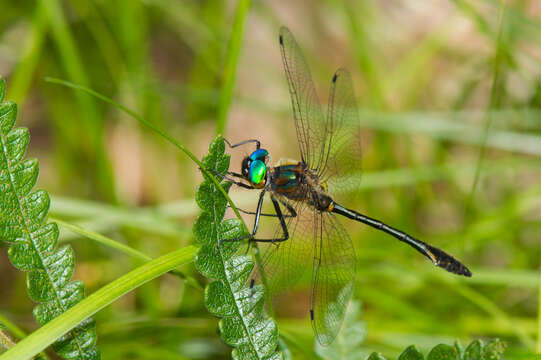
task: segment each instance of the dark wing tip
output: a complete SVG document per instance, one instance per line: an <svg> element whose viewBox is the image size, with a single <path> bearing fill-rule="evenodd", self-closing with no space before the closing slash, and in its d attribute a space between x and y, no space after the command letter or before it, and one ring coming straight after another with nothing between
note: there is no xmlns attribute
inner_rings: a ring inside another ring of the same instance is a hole
<svg viewBox="0 0 541 360"><path fill-rule="evenodd" d="M283 45L284 41L284 37L291 36L291 32L290 31L287 27L283 26L281 26L279 30L279 41L280 45Z"/></svg>
<svg viewBox="0 0 541 360"><path fill-rule="evenodd" d="M332 84L336 83L339 78L345 78L341 80L343 81L344 80L347 82L351 82L351 76L349 72L346 68L340 67L334 74L332 80Z"/></svg>
<svg viewBox="0 0 541 360"><path fill-rule="evenodd" d="M458 275L462 275L467 277L471 277L472 275L471 271L463 264L450 255L443 251L439 249L429 246L430 253L434 256L435 260L434 264L450 272Z"/></svg>

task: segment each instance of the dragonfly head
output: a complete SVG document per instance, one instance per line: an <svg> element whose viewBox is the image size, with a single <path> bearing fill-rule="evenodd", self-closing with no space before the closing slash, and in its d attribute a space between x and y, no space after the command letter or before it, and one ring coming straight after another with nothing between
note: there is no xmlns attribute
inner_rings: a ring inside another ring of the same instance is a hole
<svg viewBox="0 0 541 360"><path fill-rule="evenodd" d="M242 174L253 186L257 188L261 188L265 185L266 177L267 167L266 163L269 155L267 149L256 149L251 155L244 158L242 162Z"/></svg>

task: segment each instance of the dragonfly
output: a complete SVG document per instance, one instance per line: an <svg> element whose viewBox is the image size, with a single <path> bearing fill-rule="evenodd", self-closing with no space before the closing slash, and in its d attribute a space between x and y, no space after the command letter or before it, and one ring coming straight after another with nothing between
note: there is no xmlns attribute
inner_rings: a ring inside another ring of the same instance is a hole
<svg viewBox="0 0 541 360"><path fill-rule="evenodd" d="M250 286L254 285L255 278L262 279L271 294L276 295L289 289L311 268L310 303L308 311L316 339L323 347L331 344L340 330L347 306L353 294L356 265L356 258L352 241L345 228L338 219L338 215L359 222L386 233L412 247L426 257L435 265L452 273L471 277L470 270L451 255L382 222L339 204L331 194L336 189L354 188L359 180L360 148L360 126L351 76L347 70L341 68L332 76L327 115L323 115L308 65L293 35L285 26L279 30L279 45L290 95L299 150L300 160L281 159L275 166L270 166L271 156L258 139L250 139L234 144L224 139L230 148L252 145L256 148L247 156L243 157L240 173L229 171L221 177L243 188L260 190L256 212L240 210L254 216L253 230L247 236L229 239L221 239L219 243L245 240L269 244L263 251L259 265L260 275L252 278ZM262 215L279 219L273 236L260 239L257 235ZM267 194L272 202L275 213L264 213L262 209L264 199Z"/></svg>

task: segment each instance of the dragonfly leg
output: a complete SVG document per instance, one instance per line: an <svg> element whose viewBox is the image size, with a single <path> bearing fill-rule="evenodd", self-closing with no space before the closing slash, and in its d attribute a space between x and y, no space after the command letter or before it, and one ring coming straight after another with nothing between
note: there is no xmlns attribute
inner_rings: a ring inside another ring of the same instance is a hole
<svg viewBox="0 0 541 360"><path fill-rule="evenodd" d="M241 181L238 181L225 175L220 173L215 170L208 170L211 172L215 175L219 176L222 179L230 182L240 187L242 187L248 189L254 189L254 187ZM239 174L233 173L229 173L228 171L228 174L230 174L234 176L241 177Z"/></svg>
<svg viewBox="0 0 541 360"><path fill-rule="evenodd" d="M262 206L266 190L264 189L263 189L260 194L255 218L254 220L254 224L253 229L251 235L228 239L220 239L219 241L218 248L218 252L220 251L221 247L224 242L235 242L247 239L252 240L254 239L255 233L256 235L258 229Z"/></svg>
<svg viewBox="0 0 541 360"><path fill-rule="evenodd" d="M220 239L218 247L219 252L221 248L221 245L225 242L232 242L241 241L247 239L251 242L269 242L274 244L276 243L285 241L289 239L289 234L285 220L285 218L280 207L280 203L278 201L275 197L271 195L271 198L276 214L275 216L279 219L283 232L283 236L279 238L264 239L260 239L254 238L258 230L260 218L263 215L261 211L266 190L264 188L260 194L256 212L255 215L254 224L252 232L250 235L229 239ZM284 204L290 213L288 216L291 217L296 217L297 215L294 209L288 204Z"/></svg>
<svg viewBox="0 0 541 360"><path fill-rule="evenodd" d="M257 149L260 149L260 141L255 139L251 139L243 141L239 143L232 145L227 139L223 138L224 142L231 148L233 148L244 145L245 144L251 143L255 143Z"/></svg>
<svg viewBox="0 0 541 360"><path fill-rule="evenodd" d="M237 207L237 211L238 210L243 213L249 215L255 215L258 213L254 212L245 210L242 209ZM290 214L284 214L283 217L286 218L295 217L294 211L294 209L292 213L291 210L287 209L290 211ZM278 215L276 214L265 213L261 213L260 216L274 217L278 217ZM228 206L229 207L230 207L229 203ZM290 204L286 205L289 206L289 205Z"/></svg>
<svg viewBox="0 0 541 360"><path fill-rule="evenodd" d="M243 179L244 181L245 177L241 174L237 173L228 171L227 174L233 176L237 178Z"/></svg>
<svg viewBox="0 0 541 360"><path fill-rule="evenodd" d="M282 237L278 238L266 239L259 239L253 238L249 241L258 242L269 242L274 244L285 241L289 239L289 233L285 222L285 218L280 207L280 203L278 201L275 197L271 195L271 199L273 203L276 214L280 222L281 228L282 226L283 233ZM290 213L288 217L296 217L297 215L294 209L288 204L284 204ZM259 207L258 205L258 210L260 210Z"/></svg>

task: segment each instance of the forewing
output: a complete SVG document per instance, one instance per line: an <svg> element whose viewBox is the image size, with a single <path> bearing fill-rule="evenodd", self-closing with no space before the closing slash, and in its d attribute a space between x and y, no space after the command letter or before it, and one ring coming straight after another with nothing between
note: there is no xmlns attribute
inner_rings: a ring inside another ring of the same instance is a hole
<svg viewBox="0 0 541 360"><path fill-rule="evenodd" d="M315 239L314 244L315 256L312 275L311 298L311 309L312 325L318 342L325 346L332 342L340 329L348 303L353 293L355 270L355 256L352 242L346 230L332 213L315 213L314 229Z"/></svg>
<svg viewBox="0 0 541 360"><path fill-rule="evenodd" d="M303 55L297 43L289 29L282 27L279 34L280 45L284 69L288 83L289 90L291 99L301 159L312 168L315 168L320 160L321 151L321 147L325 140L326 133L321 128L325 126L323 114L315 89L309 68Z"/></svg>
<svg viewBox="0 0 541 360"><path fill-rule="evenodd" d="M323 144L320 165L315 169L322 181L326 181L331 189L349 191L357 189L360 181L361 156L360 135L360 126L357 109L357 105L351 77L348 71L344 69L339 69L332 78L328 109L325 143Z"/></svg>

